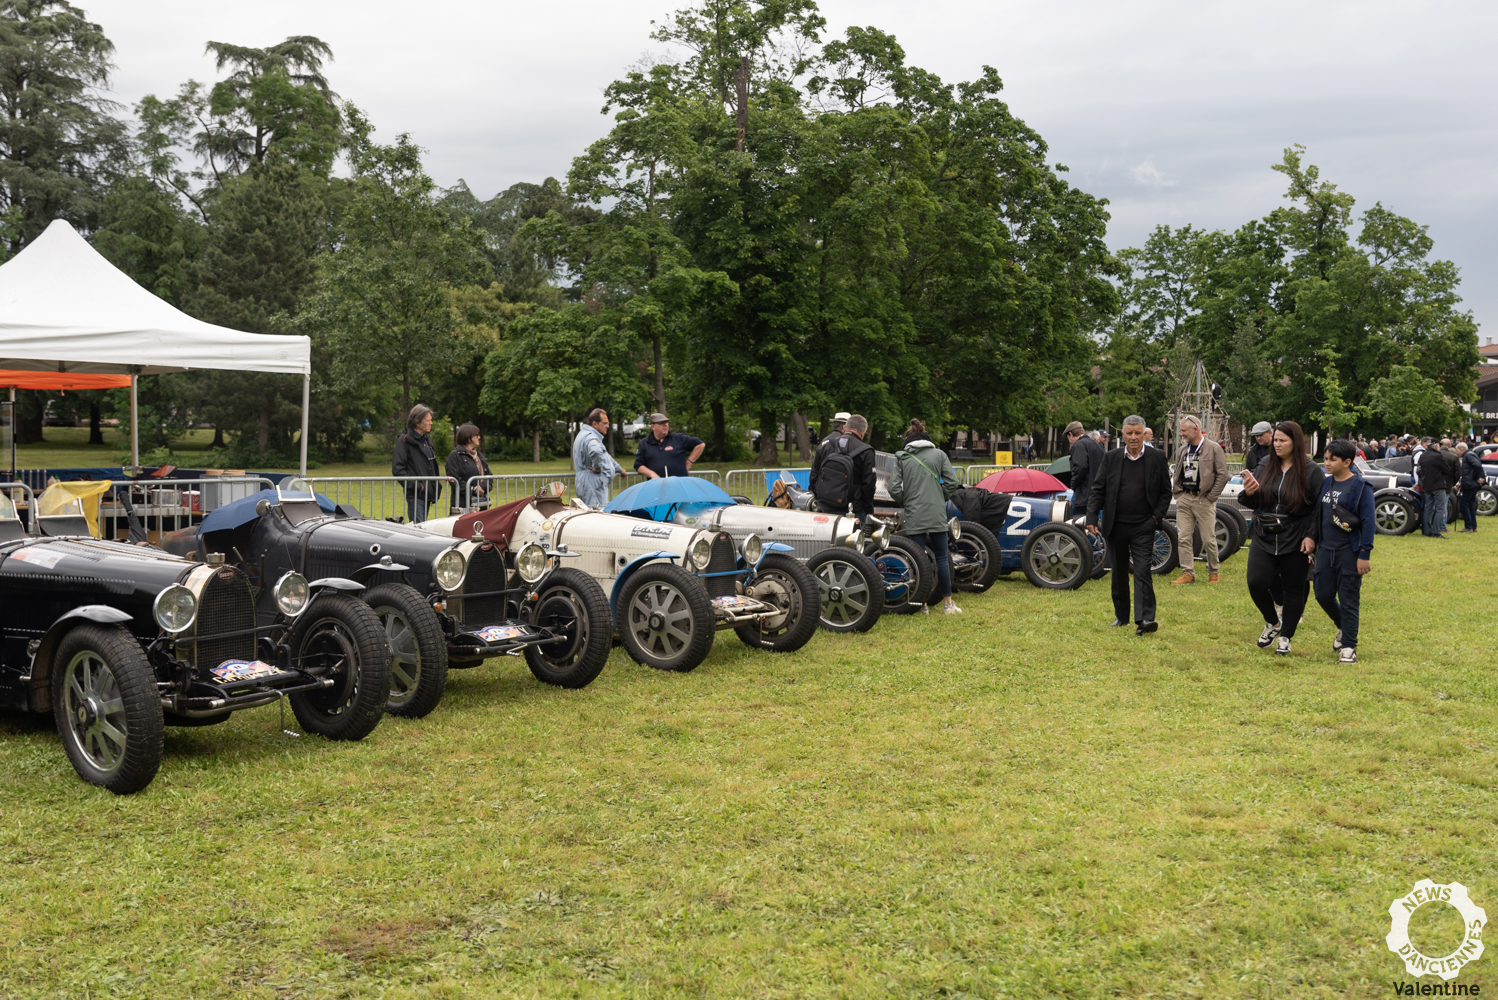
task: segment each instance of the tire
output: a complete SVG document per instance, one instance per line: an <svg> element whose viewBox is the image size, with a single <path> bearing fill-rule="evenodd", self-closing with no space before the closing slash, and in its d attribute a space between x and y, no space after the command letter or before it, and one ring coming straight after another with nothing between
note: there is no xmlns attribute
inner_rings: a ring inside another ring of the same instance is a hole
<svg viewBox="0 0 1498 1000"><path fill-rule="evenodd" d="M568 642L525 648L524 655L533 675L542 682L566 688L583 688L594 680L606 664L612 645L612 620L607 598L599 584L580 570L565 568L554 572L542 583L537 601L527 605L524 621L568 636Z"/></svg>
<svg viewBox="0 0 1498 1000"><path fill-rule="evenodd" d="M1399 536L1413 531L1417 524L1417 515L1412 505L1401 497L1391 495L1380 498L1375 496L1375 530L1377 534Z"/></svg>
<svg viewBox="0 0 1498 1000"><path fill-rule="evenodd" d="M362 597L379 619L390 653L390 692L385 711L407 718L422 718L435 709L443 697L449 668L446 640L435 611L414 588L408 585L391 583L378 586L366 592Z"/></svg>
<svg viewBox="0 0 1498 1000"><path fill-rule="evenodd" d="M378 725L390 696L390 651L381 623L373 610L359 598L333 591L315 595L310 605L297 618L288 636L292 666L319 676L333 677L334 685L325 689L292 694L287 698L302 729L335 740L357 741L364 738Z"/></svg>
<svg viewBox="0 0 1498 1000"><path fill-rule="evenodd" d="M873 561L866 556L842 546L835 546L820 551L805 564L817 582L821 597L819 624L822 628L835 632L866 632L874 626L884 611L885 594L883 577Z"/></svg>
<svg viewBox="0 0 1498 1000"><path fill-rule="evenodd" d="M985 527L977 522L961 521L961 539L948 543L953 550L967 556L974 565L964 571L964 580L954 574L953 589L957 591L980 593L987 591L996 579L1002 559L1002 553L998 539Z"/></svg>
<svg viewBox="0 0 1498 1000"><path fill-rule="evenodd" d="M1218 545L1218 558L1220 564L1237 552L1242 543L1242 537L1236 519L1223 508L1216 508L1216 529Z"/></svg>
<svg viewBox="0 0 1498 1000"><path fill-rule="evenodd" d="M1086 534L1092 549L1093 567L1090 578L1094 580L1100 580L1109 570L1109 550L1107 541L1100 532L1096 535Z"/></svg>
<svg viewBox="0 0 1498 1000"><path fill-rule="evenodd" d="M164 720L154 674L137 640L122 626L80 624L67 633L59 646L51 667L51 692L54 715L64 749L81 779L120 795L135 793L149 785L158 771L163 754Z"/></svg>
<svg viewBox="0 0 1498 1000"><path fill-rule="evenodd" d="M1476 512L1478 516L1492 516L1498 513L1498 492L1488 486L1483 486L1478 488L1476 495Z"/></svg>
<svg viewBox="0 0 1498 1000"><path fill-rule="evenodd" d="M697 667L711 650L715 635L712 607L706 591L698 579L684 569L667 563L652 563L642 567L632 575L618 601L618 624L626 651L638 662L656 669L685 672ZM662 621L651 622L657 614Z"/></svg>
<svg viewBox="0 0 1498 1000"><path fill-rule="evenodd" d="M1092 570L1092 546L1084 532L1073 525L1062 522L1046 522L1031 530L1021 549L1021 567L1031 584L1042 589L1065 590L1077 589L1090 578Z"/></svg>
<svg viewBox="0 0 1498 1000"><path fill-rule="evenodd" d="M924 547L905 536L896 535L891 537L889 547L873 560L885 582L885 612L902 615L912 614L925 604L935 587L935 567L927 555Z"/></svg>
<svg viewBox="0 0 1498 1000"><path fill-rule="evenodd" d="M1174 525L1167 520L1155 531L1154 552L1151 569L1154 574L1161 575L1171 572L1179 565L1178 536ZM1132 573L1132 556L1130 556L1130 567ZM1168 553L1165 549L1168 544Z"/></svg>
<svg viewBox="0 0 1498 1000"><path fill-rule="evenodd" d="M1237 543L1234 548L1234 554L1242 548L1249 540L1249 526L1247 520L1237 502L1218 505L1219 516L1226 515L1234 522L1236 531Z"/></svg>
<svg viewBox="0 0 1498 1000"><path fill-rule="evenodd" d="M746 592L757 599L774 604L783 610L774 618L781 619L768 627L757 624L737 627L734 632L745 645L774 652L791 652L802 648L815 634L820 622L821 596L817 579L808 567L790 554L773 553L762 558L758 570Z"/></svg>

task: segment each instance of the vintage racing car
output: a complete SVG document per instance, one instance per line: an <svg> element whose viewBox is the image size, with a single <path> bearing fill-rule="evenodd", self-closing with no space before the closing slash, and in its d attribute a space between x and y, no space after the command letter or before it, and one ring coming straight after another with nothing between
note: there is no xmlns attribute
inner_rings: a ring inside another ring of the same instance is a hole
<svg viewBox="0 0 1498 1000"><path fill-rule="evenodd" d="M359 740L370 733L382 717L389 691L388 648L374 613L346 591L360 588L349 580L309 579L294 571L280 575L268 589L269 614L257 625L254 588L247 573L217 555L197 563L151 548L87 536L35 537L17 531L14 507L2 500L0 556L0 707L53 714L66 752L80 778L121 795L137 791L151 783L162 761L164 725L205 726L225 721L233 712L288 700L302 728L336 740Z"/></svg>
<svg viewBox="0 0 1498 1000"><path fill-rule="evenodd" d="M641 492L626 490L611 502L604 511L661 522L726 532L740 545L751 535L790 546L795 557L805 563L817 581L821 596L820 625L831 632L865 632L874 626L885 609L885 581L873 558L864 554L866 538L857 520L851 516L768 506L743 505L712 483L699 478L670 478L652 488L649 502L640 500ZM889 546L890 527L875 523L867 548L874 557Z"/></svg>
<svg viewBox="0 0 1498 1000"><path fill-rule="evenodd" d="M547 489L536 497L487 511L424 522L420 528L446 535L480 532L485 539L504 534L521 575L551 559L575 559L577 568L603 586L625 650L637 661L659 669L685 671L695 668L709 654L716 630L732 628L745 645L783 653L801 648L816 632L820 603L816 577L794 557L792 546L752 536L737 544L728 533L702 527L661 523L591 510L577 501L570 505L560 500L560 490ZM639 491L663 480L653 480L630 488Z"/></svg>
<svg viewBox="0 0 1498 1000"><path fill-rule="evenodd" d="M269 585L291 570L314 577L339 576L363 586L362 598L377 614L392 651L389 712L419 718L436 708L444 694L448 670L475 667L495 655L523 655L532 673L543 682L576 689L592 682L607 661L610 639L603 593L581 574L563 572L549 558L511 583L506 548L499 538L438 536L419 528L363 517L357 511L306 495L267 490L214 511L199 525L168 536L162 543L167 550L200 558L216 552L245 569L258 593L261 620L273 613ZM518 615L521 594L540 593L546 600L526 603Z"/></svg>

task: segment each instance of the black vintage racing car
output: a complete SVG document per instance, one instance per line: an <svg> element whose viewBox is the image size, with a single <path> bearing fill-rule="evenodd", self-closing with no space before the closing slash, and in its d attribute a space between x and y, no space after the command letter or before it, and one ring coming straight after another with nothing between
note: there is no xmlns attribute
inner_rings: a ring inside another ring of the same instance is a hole
<svg viewBox="0 0 1498 1000"><path fill-rule="evenodd" d="M583 574L559 568L559 554L513 566L504 536L445 537L411 526L363 517L357 510L308 495L267 490L209 513L200 525L166 536L165 549L199 560L216 553L245 570L257 595L262 622L276 613L267 585L286 572L347 578L366 588L361 595L378 617L392 652L388 712L420 718L435 709L444 695L448 669L476 667L495 655L523 655L533 674L543 682L573 688L585 686L599 674L610 652L612 631L608 603L601 589Z"/></svg>
<svg viewBox="0 0 1498 1000"><path fill-rule="evenodd" d="M254 593L248 574L218 556L196 563L151 548L87 536L33 537L14 520L1 518L0 567L0 708L54 714L66 753L82 779L121 795L141 790L153 780L162 759L164 725L203 726L225 721L232 712L288 700L302 728L332 739L357 741L370 733L382 718L388 693L388 648L374 613L344 590L360 588L349 580L309 580L294 571L279 575L265 592L271 611L258 626Z"/></svg>

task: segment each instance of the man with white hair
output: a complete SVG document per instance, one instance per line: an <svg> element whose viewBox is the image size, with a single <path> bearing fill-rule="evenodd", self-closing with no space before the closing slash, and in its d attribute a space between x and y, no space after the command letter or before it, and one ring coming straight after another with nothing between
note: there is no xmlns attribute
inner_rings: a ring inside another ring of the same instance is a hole
<svg viewBox="0 0 1498 1000"><path fill-rule="evenodd" d="M1175 456L1172 491L1177 507L1176 524L1179 535L1178 548L1181 574L1171 582L1177 585L1195 582L1194 559L1194 536L1200 532L1210 583L1219 583L1219 560L1216 535L1216 502L1228 481L1225 457L1219 445L1207 438L1198 418L1189 414L1181 418L1180 427L1183 440Z"/></svg>
<svg viewBox="0 0 1498 1000"><path fill-rule="evenodd" d="M1169 464L1162 450L1144 447L1145 420L1136 414L1124 419L1122 430L1125 448L1108 451L1092 483L1087 504L1087 532L1106 537L1112 565L1112 595L1115 613L1114 626L1127 626L1130 616L1130 573L1134 583L1134 621L1139 637L1158 630L1152 572L1155 532L1163 521L1169 505L1171 490Z"/></svg>

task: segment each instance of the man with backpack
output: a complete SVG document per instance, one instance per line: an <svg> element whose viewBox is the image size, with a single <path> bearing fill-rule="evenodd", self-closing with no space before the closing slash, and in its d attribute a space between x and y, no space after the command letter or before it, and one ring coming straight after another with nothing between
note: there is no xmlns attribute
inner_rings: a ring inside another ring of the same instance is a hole
<svg viewBox="0 0 1498 1000"><path fill-rule="evenodd" d="M863 440L868 430L867 418L856 414L848 417L841 433L830 437L819 447L813 458L809 480L810 488L822 510L841 513L850 509L860 521L872 514L875 488L874 449Z"/></svg>

